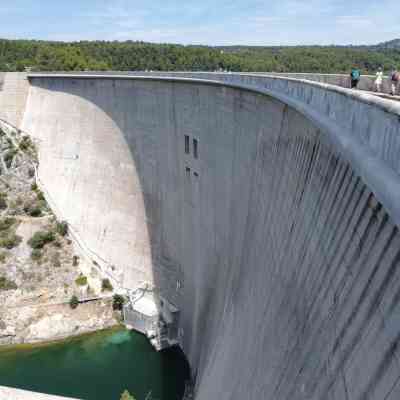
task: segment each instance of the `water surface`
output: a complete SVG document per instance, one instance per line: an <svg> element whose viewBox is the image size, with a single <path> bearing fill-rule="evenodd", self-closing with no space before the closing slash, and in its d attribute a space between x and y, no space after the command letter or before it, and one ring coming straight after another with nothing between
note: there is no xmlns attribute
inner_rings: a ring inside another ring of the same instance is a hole
<svg viewBox="0 0 400 400"><path fill-rule="evenodd" d="M139 400L144 400L151 391L151 398L155 400L180 400L184 390L184 383L189 377L189 369L183 354L176 348L156 353L143 335L120 329L99 332L62 342L37 346L16 346L0 350L0 385L64 396L74 397L86 400L119 400L122 392L126 389Z"/></svg>

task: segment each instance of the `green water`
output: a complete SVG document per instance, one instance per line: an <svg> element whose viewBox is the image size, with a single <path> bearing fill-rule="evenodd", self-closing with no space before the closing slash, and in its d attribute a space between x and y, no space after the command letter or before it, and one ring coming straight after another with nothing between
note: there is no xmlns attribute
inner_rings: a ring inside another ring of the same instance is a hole
<svg viewBox="0 0 400 400"><path fill-rule="evenodd" d="M38 346L18 346L0 350L0 385L8 386L51 394L73 397L86 400L119 400L122 392L126 389L139 400L144 400L150 391L153 400L180 400L184 390L184 383L189 377L188 365L182 353L176 348L156 353L145 337L137 333L124 330L110 330L87 335L68 341Z"/></svg>

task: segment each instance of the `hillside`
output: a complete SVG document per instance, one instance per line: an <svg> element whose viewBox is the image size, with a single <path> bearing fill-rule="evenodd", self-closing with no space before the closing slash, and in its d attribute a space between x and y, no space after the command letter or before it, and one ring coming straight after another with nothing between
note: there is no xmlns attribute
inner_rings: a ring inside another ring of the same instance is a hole
<svg viewBox="0 0 400 400"><path fill-rule="evenodd" d="M381 43L375 46L374 47L378 49L395 49L400 50L400 38Z"/></svg>
<svg viewBox="0 0 400 400"><path fill-rule="evenodd" d="M373 72L380 66L387 70L400 64L399 39L372 47L332 46L265 47L243 46L214 47L202 46L186 46L171 44L158 44L128 41L124 42L84 41L71 43L21 40L10 40L0 39L0 71L22 71L28 68L35 71L122 70L197 70L212 71L219 70L242 71L309 72L332 73L348 72L353 65L357 65L364 73Z"/></svg>

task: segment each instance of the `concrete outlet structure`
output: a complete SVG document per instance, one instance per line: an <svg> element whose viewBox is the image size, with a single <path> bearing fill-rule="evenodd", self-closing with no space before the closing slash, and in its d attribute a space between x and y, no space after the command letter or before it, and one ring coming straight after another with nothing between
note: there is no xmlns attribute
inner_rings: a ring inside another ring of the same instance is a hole
<svg viewBox="0 0 400 400"><path fill-rule="evenodd" d="M400 232L400 103L324 83L266 74L174 73L135 74L30 74L4 74L0 99L0 116L38 140L40 152L39 178L46 196L60 218L67 220L86 254L120 287L133 290L147 283L179 311L178 339L189 360L195 380L196 400L398 399L400 395Z"/></svg>

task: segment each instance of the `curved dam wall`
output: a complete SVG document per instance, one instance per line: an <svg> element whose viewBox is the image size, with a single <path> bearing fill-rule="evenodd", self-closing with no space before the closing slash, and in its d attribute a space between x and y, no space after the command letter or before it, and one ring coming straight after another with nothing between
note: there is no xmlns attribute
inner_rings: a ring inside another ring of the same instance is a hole
<svg viewBox="0 0 400 400"><path fill-rule="evenodd" d="M29 91L29 83L26 73L12 73L0 72L0 117L8 123L18 128L21 124Z"/></svg>
<svg viewBox="0 0 400 400"><path fill-rule="evenodd" d="M399 197L399 110L390 102L322 85L287 79L227 74L187 74L187 80L172 75L166 79L54 76L32 76L22 127L40 142L40 177L52 202L107 267L123 287L134 287L141 281L151 281L181 311L180 340L196 378L196 399L397 399L399 395L400 281ZM197 158L194 153L194 138L197 142Z"/></svg>

